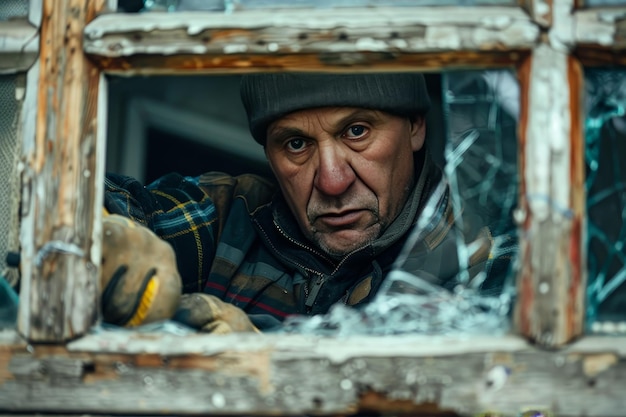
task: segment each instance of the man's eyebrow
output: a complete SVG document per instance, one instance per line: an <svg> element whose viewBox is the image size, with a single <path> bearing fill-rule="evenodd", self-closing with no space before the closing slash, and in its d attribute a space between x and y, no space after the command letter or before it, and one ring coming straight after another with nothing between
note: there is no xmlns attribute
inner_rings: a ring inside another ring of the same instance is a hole
<svg viewBox="0 0 626 417"><path fill-rule="evenodd" d="M294 127L290 127L274 126L268 130L267 136L267 140L278 141L285 139L289 137L298 136L305 136L305 133L300 129Z"/></svg>
<svg viewBox="0 0 626 417"><path fill-rule="evenodd" d="M382 119L379 111L371 109L358 108L351 112L345 116L337 120L335 123L338 126L342 126L353 122L359 120L370 122L375 122Z"/></svg>
<svg viewBox="0 0 626 417"><path fill-rule="evenodd" d="M381 112L373 109L355 108L344 116L338 119L333 121L333 125L337 127L337 129L342 130L347 125L356 121L364 121L374 123L381 120ZM267 140L276 141L281 141L290 137L307 137L306 132L296 127L290 126L282 126L278 125L268 129Z"/></svg>

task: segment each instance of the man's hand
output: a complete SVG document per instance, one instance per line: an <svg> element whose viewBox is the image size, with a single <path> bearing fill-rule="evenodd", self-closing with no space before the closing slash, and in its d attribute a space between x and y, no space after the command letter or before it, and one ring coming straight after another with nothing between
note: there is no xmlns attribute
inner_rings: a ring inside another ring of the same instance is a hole
<svg viewBox="0 0 626 417"><path fill-rule="evenodd" d="M174 251L169 244L161 239L148 229L122 216L116 215L105 215L103 221L102 260L100 282L102 293L101 298L102 310L105 322L117 325L131 327L157 321L170 319L176 310L181 296L182 282L177 269Z"/></svg>
<svg viewBox="0 0 626 417"><path fill-rule="evenodd" d="M201 293L195 293L191 294L186 294L181 297L180 306L173 318L174 320L201 331L216 334L226 334L236 332L259 332L259 330L253 325L244 311L233 305L225 302L214 296Z"/></svg>

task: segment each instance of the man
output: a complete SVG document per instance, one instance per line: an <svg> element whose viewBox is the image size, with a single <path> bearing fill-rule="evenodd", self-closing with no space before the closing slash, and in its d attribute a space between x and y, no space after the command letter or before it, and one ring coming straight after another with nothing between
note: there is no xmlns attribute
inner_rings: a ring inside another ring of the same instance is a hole
<svg viewBox="0 0 626 417"><path fill-rule="evenodd" d="M243 77L241 92L252 135L263 147L277 183L250 175L235 177L220 173L209 173L193 179L171 174L145 188L130 178L111 175L107 180L105 203L109 213L121 215L149 228L172 246L185 293L178 305L176 275L170 266L174 261L167 250L137 253L120 258L119 253L129 253L134 242L155 240L141 227L127 226L114 215L105 217L103 280L105 320L122 325L134 325L171 316L177 308L174 319L206 331L224 332L272 327L291 314L324 314L335 302L357 307L372 300L414 229L418 229L417 240L403 267L441 285L452 286L460 264L468 268L481 268L489 253L489 249L472 253L470 258L458 263L452 209L441 171L433 164L426 149L425 115L431 105L423 76L416 73L394 74L323 75L319 74L256 74ZM148 284L162 281L160 293ZM127 239L131 233L142 233L141 239Z"/></svg>

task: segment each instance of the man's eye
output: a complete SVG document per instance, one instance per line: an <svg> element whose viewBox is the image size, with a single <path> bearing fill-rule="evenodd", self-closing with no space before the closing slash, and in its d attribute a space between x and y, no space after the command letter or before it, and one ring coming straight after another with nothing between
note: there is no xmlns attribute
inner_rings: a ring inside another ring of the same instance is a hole
<svg viewBox="0 0 626 417"><path fill-rule="evenodd" d="M362 136L366 133L367 133L367 129L365 126L359 125L353 125L348 128L346 132L346 137L354 139L354 138L358 138Z"/></svg>
<svg viewBox="0 0 626 417"><path fill-rule="evenodd" d="M304 140L305 139L296 138L298 139L292 139L287 142L287 147L289 151L296 152L303 150L306 144Z"/></svg>

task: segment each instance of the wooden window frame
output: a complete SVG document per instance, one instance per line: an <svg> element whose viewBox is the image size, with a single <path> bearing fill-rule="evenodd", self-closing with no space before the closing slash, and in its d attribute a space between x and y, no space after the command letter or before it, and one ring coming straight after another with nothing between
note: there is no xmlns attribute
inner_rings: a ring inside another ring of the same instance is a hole
<svg viewBox="0 0 626 417"><path fill-rule="evenodd" d="M116 0L32 0L30 22L15 30L17 41L6 42L6 31L0 32L1 55L21 51L12 71L29 71L27 90L29 108L22 124L21 297L17 331L0 331L0 413L197 414L288 415L298 414L343 415L356 412L444 415L517 415L530 410L561 415L618 416L626 407L620 376L626 371L626 337L585 336L586 267L583 116L582 112L583 66L624 66L624 9L576 10L577 0L524 0L520 8L485 7L465 9L451 8L405 8L399 9L267 12L170 14L114 15ZM106 74L222 73L267 70L313 70L317 71L478 69L515 66L522 90L520 126L520 197L515 217L520 229L520 263L513 335L502 337L429 337L419 336L330 338L296 335L184 335L131 331L106 331L98 327L97 277L99 269L106 113ZM32 38L39 35L39 46L33 56Z"/></svg>

